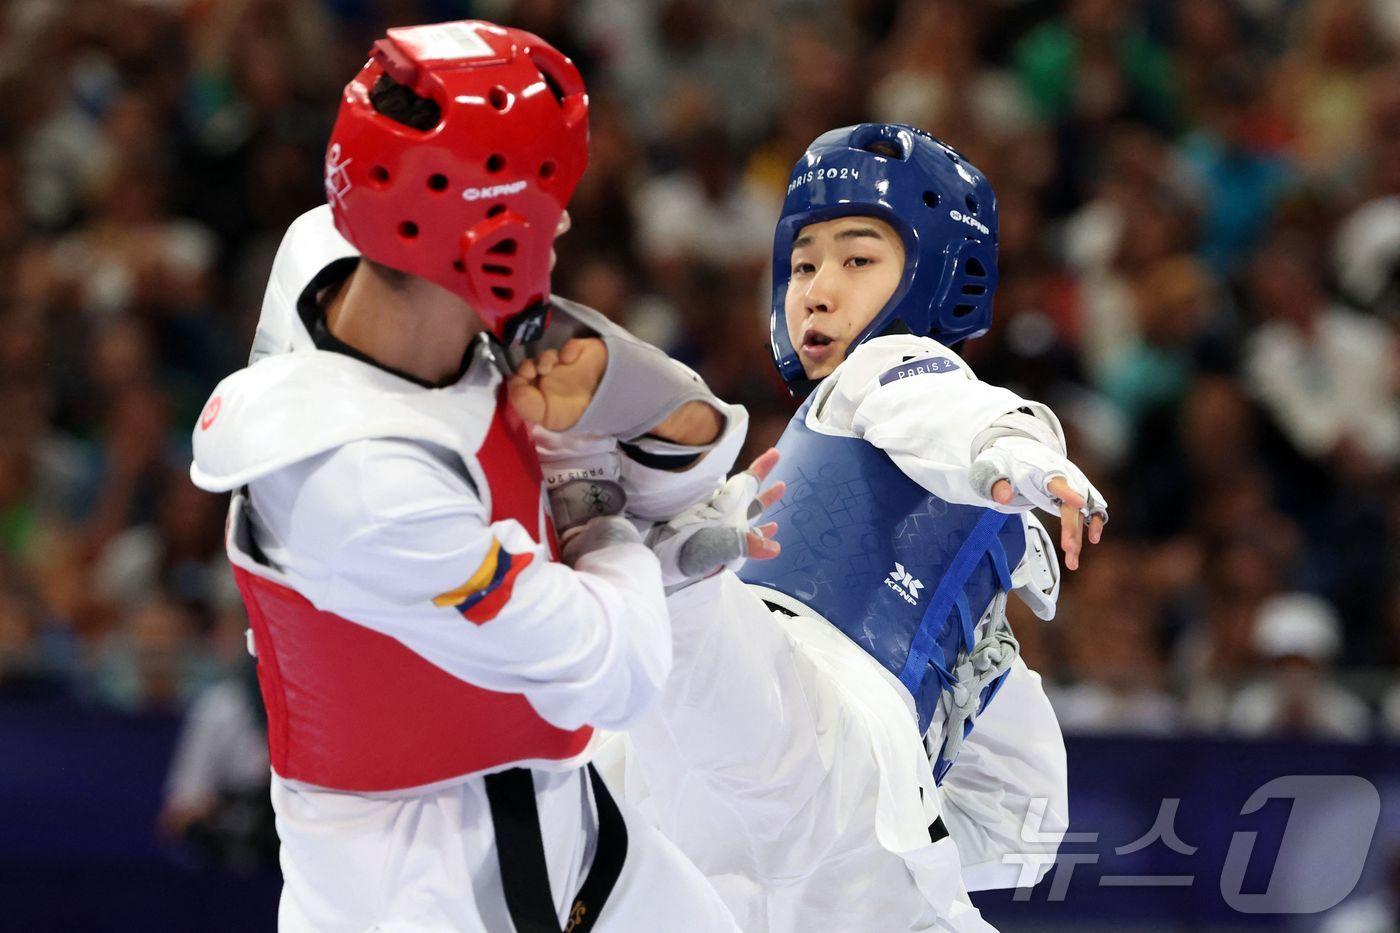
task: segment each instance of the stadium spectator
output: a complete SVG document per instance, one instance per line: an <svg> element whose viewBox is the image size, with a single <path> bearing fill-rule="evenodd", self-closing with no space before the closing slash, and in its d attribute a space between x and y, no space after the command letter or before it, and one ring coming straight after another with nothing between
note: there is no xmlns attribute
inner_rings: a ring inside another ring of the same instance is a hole
<svg viewBox="0 0 1400 933"><path fill-rule="evenodd" d="M1231 702L1226 724L1231 731L1246 736L1290 735L1360 742L1371 734L1371 713L1364 703L1352 693L1328 680L1328 667L1341 650L1340 621L1334 609L1317 596L1289 592L1272 598L1259 607L1253 634L1253 648L1268 667L1256 681L1240 690Z"/></svg>
<svg viewBox="0 0 1400 933"><path fill-rule="evenodd" d="M1400 663L1400 641L1387 621L1400 559L1400 43L1400 21L1385 5L1346 0L1302 4L1197 0L1171 5L1092 0L1045 6L891 0L861 3L501 0L491 14L532 26L578 57L593 93L592 161L573 206L574 229L560 244L557 291L590 302L690 362L719 390L751 408L751 450L775 439L793 406L766 360L765 267L788 168L806 143L828 127L875 117L913 119L966 152L998 185L1002 218L996 326L961 350L983 376L1053 404L1116 507L1103 573L1112 582L1132 560L1147 579L1122 607L1099 606L1072 582L1061 621L1026 631L1027 651L1055 682L1071 727L1218 725L1254 668L1253 623L1264 601L1293 585L1322 594L1341 616L1340 655L1317 675L1369 684L1364 668ZM186 439L205 392L245 355L274 247L288 221L323 198L320 159L340 76L386 23L460 15L446 0L25 0L0 7L0 476L0 593L5 594L5 671L43 667L47 685L134 708L180 704L235 660L238 623L223 601L217 502L185 486ZM1091 635L1118 638L1099 666L1091 662Z"/></svg>

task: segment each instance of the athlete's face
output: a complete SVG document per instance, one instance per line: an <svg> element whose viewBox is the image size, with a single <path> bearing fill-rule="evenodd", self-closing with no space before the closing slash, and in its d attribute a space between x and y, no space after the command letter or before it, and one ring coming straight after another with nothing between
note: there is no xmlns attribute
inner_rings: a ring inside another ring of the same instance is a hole
<svg viewBox="0 0 1400 933"><path fill-rule="evenodd" d="M808 379L818 379L830 374L841 363L852 340L869 324L892 296L902 277L905 257L903 242L893 228L883 220L866 216L851 216L812 224L801 228L792 248L790 278L785 301L785 315L789 338L797 351Z"/></svg>

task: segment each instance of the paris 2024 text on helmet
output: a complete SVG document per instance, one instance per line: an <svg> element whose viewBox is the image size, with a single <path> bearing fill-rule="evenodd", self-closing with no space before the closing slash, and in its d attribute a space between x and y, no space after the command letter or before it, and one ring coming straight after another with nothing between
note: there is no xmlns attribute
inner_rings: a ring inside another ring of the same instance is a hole
<svg viewBox="0 0 1400 933"><path fill-rule="evenodd" d="M862 124L828 131L810 145L792 172L774 242L771 343L774 360L784 380L795 387L810 386L785 325L784 306L790 279L792 244L804 226L845 216L873 216L888 222L903 239L906 260L902 278L888 302L849 346L848 353L868 338L896 332L931 337L949 345L985 334L990 325L996 278L997 207L990 181L958 152L918 128L896 124Z"/></svg>
<svg viewBox="0 0 1400 933"><path fill-rule="evenodd" d="M549 293L550 253L559 220L586 166L588 100L579 71L562 53L529 32L478 21L462 21L391 30L374 46L370 60L345 89L326 156L326 191L338 230L365 257L387 267L432 281L464 299L499 337L513 317L541 303ZM371 103L371 90L384 75L434 103L442 115L436 126L421 131L379 113Z"/></svg>

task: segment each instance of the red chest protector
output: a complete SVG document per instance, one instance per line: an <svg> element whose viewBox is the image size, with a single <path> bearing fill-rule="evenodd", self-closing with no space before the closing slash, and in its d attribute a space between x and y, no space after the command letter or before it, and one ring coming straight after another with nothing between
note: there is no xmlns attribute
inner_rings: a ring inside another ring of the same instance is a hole
<svg viewBox="0 0 1400 933"><path fill-rule="evenodd" d="M567 760L582 753L593 732L587 727L568 733L542 720L524 696L483 689L449 675L395 639L315 607L294 590L257 572L258 565L244 553L234 560L235 577L249 615L258 656L258 677L268 716L268 735L272 767L279 776L330 789L360 792L391 791L436 784L511 765ZM493 520L516 519L525 528L549 535L551 552L558 555L551 529L540 529L542 474L527 429L505 401L502 388L492 423L476 456L490 486ZM231 514L229 549L236 554L240 527L246 528L238 495Z"/></svg>

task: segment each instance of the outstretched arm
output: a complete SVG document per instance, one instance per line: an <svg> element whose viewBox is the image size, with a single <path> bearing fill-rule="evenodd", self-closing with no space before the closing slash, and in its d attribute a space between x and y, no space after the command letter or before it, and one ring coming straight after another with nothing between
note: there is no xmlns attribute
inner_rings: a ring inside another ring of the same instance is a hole
<svg viewBox="0 0 1400 933"><path fill-rule="evenodd" d="M1106 501L1068 456L1057 417L1044 405L1026 400L1003 388L979 381L957 354L927 338L891 336L868 342L857 349L834 376L834 384L818 405L821 422L856 435L885 450L908 476L933 493L950 502L984 506L1012 512L1040 508L1062 517L1061 543L1069 569L1077 569L1086 519L1091 543L1099 541L1107 515Z"/></svg>

